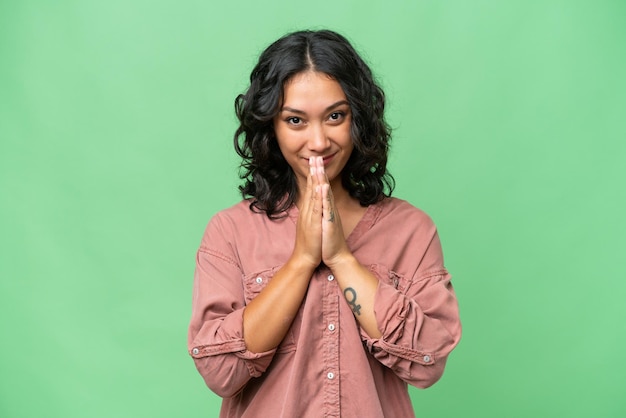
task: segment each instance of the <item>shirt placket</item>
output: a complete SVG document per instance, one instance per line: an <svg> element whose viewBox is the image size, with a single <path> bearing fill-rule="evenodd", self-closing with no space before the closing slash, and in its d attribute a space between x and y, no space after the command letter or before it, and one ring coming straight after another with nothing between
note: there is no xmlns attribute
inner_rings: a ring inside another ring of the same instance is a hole
<svg viewBox="0 0 626 418"><path fill-rule="evenodd" d="M324 379L324 417L340 417L340 381L339 358L339 298L336 281L329 269L325 268L318 273L322 276L323 284L323 316L325 329L323 334L324 360L324 368L325 374L320 378Z"/></svg>

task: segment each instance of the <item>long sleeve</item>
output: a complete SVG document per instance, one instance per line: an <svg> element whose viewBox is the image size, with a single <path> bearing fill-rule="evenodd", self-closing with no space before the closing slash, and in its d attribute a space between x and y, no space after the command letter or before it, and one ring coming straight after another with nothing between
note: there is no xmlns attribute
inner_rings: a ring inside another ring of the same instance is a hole
<svg viewBox="0 0 626 418"><path fill-rule="evenodd" d="M416 266L410 274L402 275L379 266L373 266L372 271L379 279L379 284L375 298L374 308L378 326L382 334L381 339L371 339L363 332L362 336L370 353L380 362L391 369L399 377L414 386L424 388L431 386L442 376L448 355L461 339L461 327L457 300L450 279L450 275L444 267L441 245L436 229L430 218L420 216L419 229L413 234L419 238L407 244L402 250L401 258L416 260Z"/></svg>
<svg viewBox="0 0 626 418"><path fill-rule="evenodd" d="M188 348L197 368L209 388L221 397L231 397L238 393L252 377L258 377L267 369L276 350L263 353L253 353L247 350L243 338L243 313L245 302L241 270L238 265L238 258L234 245L225 238L227 235L223 229L229 226L218 217L214 217L208 225L197 254L193 293L192 312L188 335Z"/></svg>

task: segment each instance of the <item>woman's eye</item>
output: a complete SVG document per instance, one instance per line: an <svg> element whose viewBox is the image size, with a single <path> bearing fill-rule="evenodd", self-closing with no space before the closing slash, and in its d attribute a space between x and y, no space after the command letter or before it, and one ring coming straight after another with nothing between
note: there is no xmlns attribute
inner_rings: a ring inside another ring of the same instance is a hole
<svg viewBox="0 0 626 418"><path fill-rule="evenodd" d="M289 117L286 119L287 123L294 125L298 125L301 123L301 119L298 117Z"/></svg>
<svg viewBox="0 0 626 418"><path fill-rule="evenodd" d="M329 118L334 121L338 121L339 120L343 117L343 113L341 112L334 112L332 113L331 113Z"/></svg>

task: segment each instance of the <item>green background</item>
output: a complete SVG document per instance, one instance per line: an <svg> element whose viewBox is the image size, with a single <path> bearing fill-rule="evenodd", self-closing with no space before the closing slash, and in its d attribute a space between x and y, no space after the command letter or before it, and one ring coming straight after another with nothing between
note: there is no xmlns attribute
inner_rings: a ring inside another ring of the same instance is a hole
<svg viewBox="0 0 626 418"><path fill-rule="evenodd" d="M279 1L44 1L0 0L0 417L216 417L220 401L204 385L185 349L195 251L209 217L238 200L237 159L232 147L234 97L246 88L249 73L260 51L283 33L302 28L332 28L346 35L370 63L388 94L388 118L395 131L390 166L397 181L396 195L426 210L437 222L460 302L465 334L440 383L427 390L410 389L418 417L626 417L626 269L625 265L626 93L626 2L621 0L557 1L325 1L290 3Z"/></svg>

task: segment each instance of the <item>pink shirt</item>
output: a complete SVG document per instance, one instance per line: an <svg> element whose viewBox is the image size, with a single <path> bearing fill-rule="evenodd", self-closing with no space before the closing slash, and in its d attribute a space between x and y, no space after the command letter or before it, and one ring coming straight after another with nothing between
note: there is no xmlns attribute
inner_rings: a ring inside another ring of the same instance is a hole
<svg viewBox="0 0 626 418"><path fill-rule="evenodd" d="M196 366L209 388L223 398L220 417L396 417L403 418L415 416L406 383L423 388L432 385L441 377L448 355L460 340L461 332L457 301L447 271L444 267L440 241L434 224L424 212L399 199L389 198L371 206L346 240L355 257L380 280L373 307L382 338L371 340L360 327L329 269L322 265L314 273L304 300L285 338L276 349L261 354L246 350L242 329L244 308L267 284L289 257L293 249L298 211L294 205L285 218L273 222L263 213L252 212L246 200L215 215L208 224L197 254L191 323L189 328L188 347Z"/></svg>

